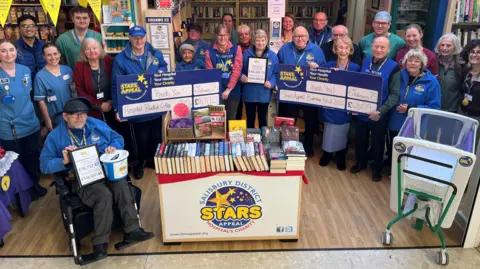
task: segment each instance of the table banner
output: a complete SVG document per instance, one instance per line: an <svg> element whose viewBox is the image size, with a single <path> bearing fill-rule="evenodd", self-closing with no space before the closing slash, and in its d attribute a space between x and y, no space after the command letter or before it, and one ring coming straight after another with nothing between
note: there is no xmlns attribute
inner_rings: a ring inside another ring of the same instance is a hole
<svg viewBox="0 0 480 269"><path fill-rule="evenodd" d="M363 114L378 110L382 99L382 88L383 82L382 77L363 73L337 70L325 68L310 69L306 67L291 65L280 65L280 72L278 86L279 90L278 101L282 103L289 103L328 108Z"/></svg>
<svg viewBox="0 0 480 269"><path fill-rule="evenodd" d="M300 176L282 176L272 177L241 174L221 174L214 176L199 178L199 179L159 185L161 204L163 242L231 240L241 240L298 238L299 228L301 190L302 180Z"/></svg>
<svg viewBox="0 0 480 269"><path fill-rule="evenodd" d="M221 77L222 73L220 69L211 69L207 70L200 70L158 73L154 74L150 73L121 76L117 77L117 94L119 117L122 119L130 119L156 115L160 115L172 110L173 106L179 103L184 103L192 109L204 108L210 105L216 105L220 103L221 83Z"/></svg>

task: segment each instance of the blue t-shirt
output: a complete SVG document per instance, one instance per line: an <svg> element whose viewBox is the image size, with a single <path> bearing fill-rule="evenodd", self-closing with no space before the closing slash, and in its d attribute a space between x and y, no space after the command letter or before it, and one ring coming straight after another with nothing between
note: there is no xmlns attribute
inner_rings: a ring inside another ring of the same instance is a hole
<svg viewBox="0 0 480 269"><path fill-rule="evenodd" d="M56 76L44 68L36 74L34 86L34 101L45 101L47 105L50 118L54 127L60 124L63 119L61 113L65 104L70 97L70 92L69 85L72 81L72 70L69 66L60 65L61 76Z"/></svg>

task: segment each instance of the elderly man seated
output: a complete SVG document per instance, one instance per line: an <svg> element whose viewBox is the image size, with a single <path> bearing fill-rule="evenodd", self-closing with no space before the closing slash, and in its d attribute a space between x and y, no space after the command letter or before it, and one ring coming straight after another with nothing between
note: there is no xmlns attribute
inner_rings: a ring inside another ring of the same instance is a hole
<svg viewBox="0 0 480 269"><path fill-rule="evenodd" d="M96 144L101 152L112 153L117 149L122 149L124 145L124 139L104 122L86 115L93 108L88 99L79 97L68 100L63 109L63 115L64 121L48 135L40 157L40 166L43 174L52 174L64 171L72 171L73 169L68 152L87 145ZM107 254L108 241L111 230L113 215L112 204L116 202L124 224L124 236L123 243L128 246L152 238L154 233L146 232L141 228L134 204L134 198L125 179L114 181L102 181L81 187L70 175L73 192L77 193L83 203L93 209L94 227L94 233L92 239L93 253L83 256L82 265L106 258Z"/></svg>

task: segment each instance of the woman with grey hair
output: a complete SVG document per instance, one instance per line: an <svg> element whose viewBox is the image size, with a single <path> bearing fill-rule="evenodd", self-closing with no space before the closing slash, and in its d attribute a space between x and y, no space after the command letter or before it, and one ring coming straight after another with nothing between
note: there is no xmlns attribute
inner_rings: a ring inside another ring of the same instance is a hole
<svg viewBox="0 0 480 269"><path fill-rule="evenodd" d="M460 54L462 50L461 44L457 36L451 33L447 33L442 36L435 47L435 51L438 56L438 66L439 70L438 79L440 83L442 96L441 103L441 109L448 112L457 113L459 109L462 98L461 86L463 74L462 60Z"/></svg>
<svg viewBox="0 0 480 269"><path fill-rule="evenodd" d="M278 69L279 65L276 53L270 50L268 46L268 36L264 30L259 29L255 31L253 47L246 51L243 56L243 62L245 63L242 70L241 81L243 84L242 97L245 103L247 118L247 128L254 128L255 120L258 111L258 115L259 127L267 126L267 118L268 106L271 99L272 91L276 84L276 79L278 75ZM266 58L268 62L266 79L263 84L256 84L249 82L248 73L248 62L254 58Z"/></svg>
<svg viewBox="0 0 480 269"><path fill-rule="evenodd" d="M407 116L408 109L415 107L421 108L440 109L441 99L441 91L439 83L437 79L429 70L425 68L427 64L427 57L422 50L414 49L408 51L404 58L403 63L404 68L401 70L400 77L401 75L399 100L395 109L391 110L389 122L389 135L390 145L393 145L393 139L399 132ZM390 162L391 162L391 156L392 146L387 149Z"/></svg>

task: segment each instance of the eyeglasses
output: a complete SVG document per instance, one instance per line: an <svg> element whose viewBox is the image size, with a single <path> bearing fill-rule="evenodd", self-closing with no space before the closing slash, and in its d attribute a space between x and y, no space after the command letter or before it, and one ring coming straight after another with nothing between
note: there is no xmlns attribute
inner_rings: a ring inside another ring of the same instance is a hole
<svg viewBox="0 0 480 269"><path fill-rule="evenodd" d="M468 53L471 55L473 55L480 56L480 50L472 50Z"/></svg>
<svg viewBox="0 0 480 269"><path fill-rule="evenodd" d="M231 35L217 35L218 38L226 38L230 36Z"/></svg>
<svg viewBox="0 0 480 269"><path fill-rule="evenodd" d="M346 34L333 34L333 37L342 37L346 36Z"/></svg>
<svg viewBox="0 0 480 269"><path fill-rule="evenodd" d="M389 25L389 23L385 22L380 22L374 21L373 23L377 25L377 26L381 26L384 27Z"/></svg>
<svg viewBox="0 0 480 269"><path fill-rule="evenodd" d="M295 36L292 37L298 39L302 38L306 38L309 36L307 35L297 35Z"/></svg>
<svg viewBox="0 0 480 269"><path fill-rule="evenodd" d="M85 119L87 117L87 113L75 113L77 114L72 114L70 115L74 118L81 119Z"/></svg>
<svg viewBox="0 0 480 269"><path fill-rule="evenodd" d="M36 25L32 24L27 24L29 25L23 24L25 25L21 25L19 26L23 29L33 29L37 27Z"/></svg>

